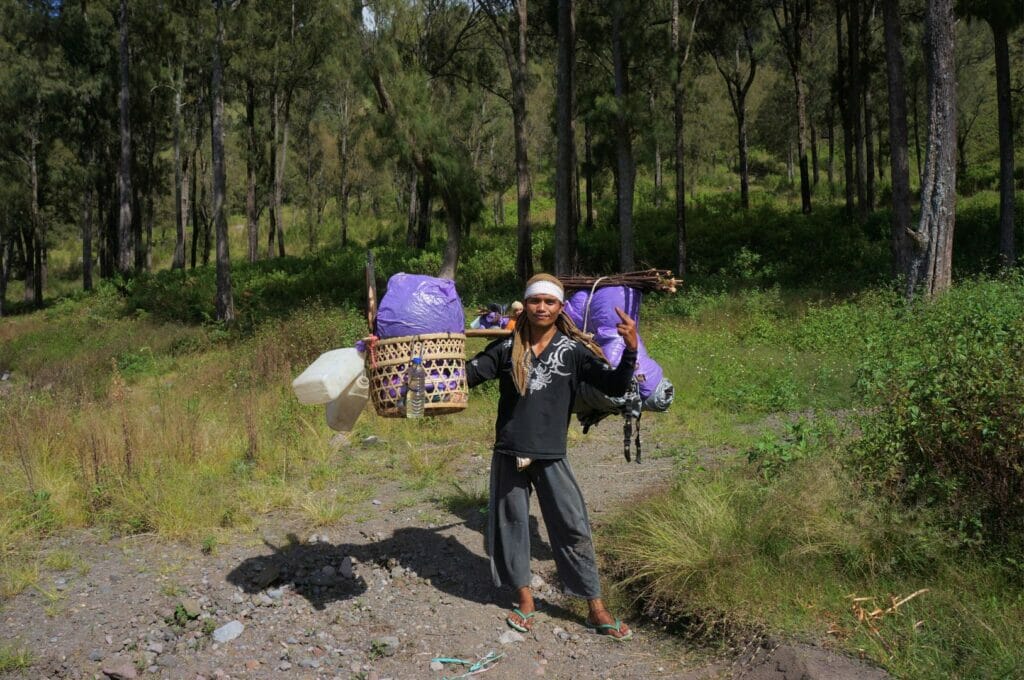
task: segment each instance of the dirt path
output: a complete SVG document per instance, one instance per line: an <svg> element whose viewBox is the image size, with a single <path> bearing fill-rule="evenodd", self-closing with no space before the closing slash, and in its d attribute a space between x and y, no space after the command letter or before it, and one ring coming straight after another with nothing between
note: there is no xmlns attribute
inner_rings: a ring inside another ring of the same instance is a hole
<svg viewBox="0 0 1024 680"><path fill-rule="evenodd" d="M529 635L518 637L504 623L512 592L493 589L483 548L483 516L474 509L460 516L429 507L439 521L429 525L418 519L425 507L395 507L387 494L371 500L372 520L315 531L282 517L262 517L257 530L206 556L198 550L142 536L103 541L91 531L54 539L48 549L74 550L81 558L78 569L41 575L38 589L27 589L0 610L0 644L22 644L34 653L34 666L12 677L39 678L150 677L181 678L453 678L469 669L431 662L436 656L478 661L491 652L503 655L488 674L489 678L685 678L740 677L760 678L871 677L864 674L806 674L806 659L790 660L788 672L773 661L740 664L728 662L707 665L675 640L642 621L631 621L637 637L625 644L590 633L553 586L556 571L546 541L534 539L534 573L545 583L537 589L542 615ZM595 524L615 505L668 479L673 461L649 455L642 466L623 462L620 428L610 420L574 446L570 455ZM466 456L471 484L486 479L489 458ZM657 428L650 426L645 434L651 454L656 454ZM537 508L538 534L546 536ZM847 663L833 654L826 662Z"/></svg>

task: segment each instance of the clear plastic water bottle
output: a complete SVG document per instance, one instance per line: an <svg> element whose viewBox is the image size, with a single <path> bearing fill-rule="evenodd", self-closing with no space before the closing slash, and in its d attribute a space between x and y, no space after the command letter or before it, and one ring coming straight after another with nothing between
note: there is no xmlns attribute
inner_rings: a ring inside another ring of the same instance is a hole
<svg viewBox="0 0 1024 680"><path fill-rule="evenodd" d="M425 382L426 376L421 357L415 356L412 360L407 372L406 418L421 418L424 414L425 392Z"/></svg>

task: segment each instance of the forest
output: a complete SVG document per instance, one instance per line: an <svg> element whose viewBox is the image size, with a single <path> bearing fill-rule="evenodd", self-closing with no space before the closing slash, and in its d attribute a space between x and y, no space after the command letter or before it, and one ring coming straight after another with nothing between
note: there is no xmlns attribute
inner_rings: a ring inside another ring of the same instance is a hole
<svg viewBox="0 0 1024 680"><path fill-rule="evenodd" d="M670 412L644 417L653 458L669 466L671 476L603 509L595 537L614 603L635 615L640 632L662 631L706 661L768 635L813 641L907 678L1017 677L1024 674L1024 424L1024 292L1019 241L1024 235L1024 4L1019 0L203 0L0 0L0 489L0 615L34 615L56 627L71 604L48 584L90 568L62 542L125 541L153 535L204 561L244 553L247 532L280 515L313 529L371 526L370 498L433 527L487 503L487 482L465 468L490 433L498 393L475 391L465 416L433 418L425 429L365 412L342 444L315 409L297 404L288 385L321 351L353 344L366 334L364 263L373 252L379 290L398 271L454 279L466 310L516 299L533 273L589 277L660 267L683 281L679 291L645 296L640 331L678 392ZM12 628L0 637L0 673L43 669L58 653ZM372 652L353 677L368 677L372 663L401 663Z"/></svg>

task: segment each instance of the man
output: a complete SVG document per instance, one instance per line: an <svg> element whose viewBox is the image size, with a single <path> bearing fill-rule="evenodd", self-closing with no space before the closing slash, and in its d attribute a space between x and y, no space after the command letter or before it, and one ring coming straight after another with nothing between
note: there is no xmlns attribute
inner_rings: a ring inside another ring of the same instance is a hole
<svg viewBox="0 0 1024 680"><path fill-rule="evenodd" d="M621 321L616 329L627 345L617 369L610 369L597 346L580 332L564 312L564 287L555 277L542 273L528 280L524 295L525 307L512 336L494 342L467 364L467 379L471 387L490 379L499 378L499 400L491 470L488 545L493 579L496 585L509 584L516 590L517 604L505 619L510 627L522 633L531 629L536 609L531 590L529 516L530 492L535 491L546 524L559 575L566 593L588 600L588 626L621 642L633 636L628 626L611 616L602 601L589 520L583 497L566 457L566 440L574 399L580 384L587 383L613 397L626 393L635 368L638 340L634 322L620 309L616 309Z"/></svg>

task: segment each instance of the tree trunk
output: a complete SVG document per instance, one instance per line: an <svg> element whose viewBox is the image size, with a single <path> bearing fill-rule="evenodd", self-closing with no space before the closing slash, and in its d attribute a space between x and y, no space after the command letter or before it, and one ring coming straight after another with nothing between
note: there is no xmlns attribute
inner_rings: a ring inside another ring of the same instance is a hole
<svg viewBox="0 0 1024 680"><path fill-rule="evenodd" d="M921 190L921 215L917 230L912 233L913 248L908 259L907 295L911 296L919 290L929 298L948 289L951 283L952 246L955 223L956 191L956 141L957 119L954 51L955 39L954 0L927 0L924 27L925 67L927 81L928 133L923 184Z"/></svg>
<svg viewBox="0 0 1024 680"><path fill-rule="evenodd" d="M108 279L113 278L115 268L114 255L117 251L117 236L118 226L116 216L117 212L116 185L116 180L109 174L110 164L100 161L101 169L98 174L95 185L96 195L96 224L100 225L96 236L99 247L99 279Z"/></svg>
<svg viewBox="0 0 1024 680"><path fill-rule="evenodd" d="M4 317L7 287L10 273L10 257L11 245L9 241L4 239L3 230L0 228L0 318Z"/></svg>
<svg viewBox="0 0 1024 680"><path fill-rule="evenodd" d="M459 244L461 236L461 217L457 202L446 195L442 195L446 217L447 235L446 241L442 256L442 265L438 277L455 280L459 254Z"/></svg>
<svg viewBox="0 0 1024 680"><path fill-rule="evenodd" d="M919 188L923 183L923 178L924 166L922 158L922 148L920 136L920 129L919 120L920 116L918 92L919 88L919 83L916 78L913 83L912 92L912 106L914 113L914 131L915 151Z"/></svg>
<svg viewBox="0 0 1024 680"><path fill-rule="evenodd" d="M89 291L93 290L92 260L93 206L93 192L92 183L87 181L83 194L82 203L82 223L81 227L82 241L83 291ZM90 153L90 168L93 164L93 158L94 154Z"/></svg>
<svg viewBox="0 0 1024 680"><path fill-rule="evenodd" d="M662 160L660 140L652 125L651 133L653 137L654 149L653 169L654 171L654 181L653 204L655 208L659 208L661 201L661 192L663 184ZM652 88L649 93L649 112L650 120L653 121L657 119L656 104L656 97Z"/></svg>
<svg viewBox="0 0 1024 680"><path fill-rule="evenodd" d="M990 23L994 37L1000 159L1000 210L999 215L1000 231L999 253L1002 266L1012 266L1016 263L1015 240L1015 201L1013 127L1010 76L1010 65L1007 27L996 20Z"/></svg>
<svg viewBox="0 0 1024 680"><path fill-rule="evenodd" d="M185 264L185 224L187 212L184 203L187 192L184 177L181 139L183 122L182 108L183 104L183 97L182 88L184 87L183 62L183 57L177 67L177 76L174 93L173 126L173 151L175 210L175 247L172 259L172 269L183 269Z"/></svg>
<svg viewBox="0 0 1024 680"><path fill-rule="evenodd" d="M530 219L532 196L532 186L528 160L527 116L528 112L526 95L528 62L527 41L527 0L517 0L515 4L516 16L516 52L514 62L509 60L512 89L512 106L515 146L515 159L517 178L517 240L516 273L522 285L533 275L532 230Z"/></svg>
<svg viewBox="0 0 1024 680"><path fill-rule="evenodd" d="M589 125L585 123L584 128L585 160L584 170L586 205L586 216L584 224L587 231L593 231L594 227L593 184L593 177L594 169L592 151L592 133Z"/></svg>
<svg viewBox="0 0 1024 680"><path fill-rule="evenodd" d="M745 211L749 209L750 202L749 197L749 147L747 133L745 101L745 92L739 92L736 98L736 113L738 140L738 147L740 179L741 208Z"/></svg>
<svg viewBox="0 0 1024 680"><path fill-rule="evenodd" d="M216 292L215 301L216 319L225 323L233 322L235 316L231 283L226 198L226 181L223 118L224 105L223 96L223 69L221 59L221 51L224 39L224 29L222 13L222 0L216 0L216 34L213 44L211 90L212 115L211 126L211 153L213 173L213 210L216 227Z"/></svg>
<svg viewBox="0 0 1024 680"><path fill-rule="evenodd" d="M617 199L618 222L620 234L620 270L626 272L635 270L633 214L634 165L630 124L626 112L626 99L628 88L627 68L622 35L622 25L624 10L624 0L615 0L612 17L612 56L614 76L614 94L616 102L616 157L619 181Z"/></svg>
<svg viewBox="0 0 1024 680"><path fill-rule="evenodd" d="M557 138L554 255L555 275L570 274L573 255L570 251L570 224L572 219L573 201L572 181L574 156L573 122L575 98L574 72L575 68L575 0L558 0L558 30L556 88L556 134Z"/></svg>
<svg viewBox="0 0 1024 680"><path fill-rule="evenodd" d="M681 53L681 33L679 0L672 0L671 15L671 48L676 67L673 82L674 174L675 229L676 237L675 269L679 276L685 276L687 268L685 173L684 140L684 114L683 59Z"/></svg>
<svg viewBox="0 0 1024 680"><path fill-rule="evenodd" d="M848 215L852 215L854 208L856 191L854 169L854 128L850 95L851 87L849 83L851 76L848 60L848 51L844 46L844 33L842 29L842 2L837 0L836 9L837 79L837 92L843 131L844 165L844 188L845 210Z"/></svg>
<svg viewBox="0 0 1024 680"><path fill-rule="evenodd" d="M130 275L134 266L134 247L132 229L131 134L129 110L130 94L128 32L128 0L120 0L119 20L119 63L120 85L119 97L120 135L120 162L118 174L119 212L117 270L123 275Z"/></svg>
<svg viewBox="0 0 1024 680"><path fill-rule="evenodd" d="M886 53L889 121L890 171L892 179L892 201L891 250L894 275L906 274L908 270L907 258L911 244L908 240L911 223L911 202L909 172L906 99L904 75L904 62L901 49L902 41L898 0L884 0L883 8L885 49Z"/></svg>
<svg viewBox="0 0 1024 680"><path fill-rule="evenodd" d="M420 217L420 204L421 198L418 191L419 179L419 175L416 168L413 166L409 168L408 184L409 182L407 217L406 244L409 247L416 247Z"/></svg>
<svg viewBox="0 0 1024 680"><path fill-rule="evenodd" d="M37 308L42 308L45 273L43 267L43 252L45 245L45 237L39 200L40 188L37 155L39 142L37 134L33 131L30 146L29 164L31 197L30 202L30 217L32 234L33 254L31 263L26 262L26 271L32 269L32 296L31 300Z"/></svg>
<svg viewBox="0 0 1024 680"><path fill-rule="evenodd" d="M31 225L25 225L21 230L22 261L24 264L24 290L23 301L27 304L33 304L36 299L36 288L35 284L36 276L35 267L36 259L35 255L36 247L35 239L33 233L33 229Z"/></svg>
<svg viewBox="0 0 1024 680"><path fill-rule="evenodd" d="M809 132L802 54L804 33L810 18L810 3L797 2L792 5L784 2L781 9L784 17L780 19L777 8L772 7L772 15L782 41L793 83L796 101L797 127L797 154L800 172L801 200L801 209L804 214L810 213L812 208L811 203L810 169L808 160Z"/></svg>
<svg viewBox="0 0 1024 680"><path fill-rule="evenodd" d="M141 226L145 237L141 257L137 255L136 262L137 269L142 269L146 271L152 271L152 241L155 216L154 205L154 189L156 147L157 143L155 124L152 117L147 127L146 154L145 208L140 215L142 222Z"/></svg>
<svg viewBox="0 0 1024 680"><path fill-rule="evenodd" d="M830 102L827 112L826 122L828 135L828 158L826 167L830 198L834 199L835 194L834 175L834 154L835 150L834 139L835 128L834 121L834 104Z"/></svg>
<svg viewBox="0 0 1024 680"><path fill-rule="evenodd" d="M271 185L269 196L269 223L267 257L272 258L274 254L279 214L276 208L276 199L278 187L277 181L279 160L278 151L279 107L280 109L279 93L275 87L271 97L270 134L270 146L269 173Z"/></svg>
<svg viewBox="0 0 1024 680"><path fill-rule="evenodd" d="M247 253L249 262L255 262L259 259L258 214L256 176L257 146L255 113L256 105L256 89L255 84L251 79L247 79L245 100L246 114L247 147L246 152L246 210L247 232Z"/></svg>
<svg viewBox="0 0 1024 680"><path fill-rule="evenodd" d="M201 228L200 209L200 203L197 197L197 193L199 190L199 185L202 181L205 193L205 182L199 167L200 152L197 146L193 147L192 161L191 204L192 240L191 241L191 268L194 269L197 265L197 252ZM199 135L199 128L197 124L197 143ZM205 202L205 195L203 199Z"/></svg>
<svg viewBox="0 0 1024 680"><path fill-rule="evenodd" d="M879 124L877 127L877 152L876 156L878 177L879 182L883 182L885 179L885 168L886 164L884 138L884 127L879 119Z"/></svg>
<svg viewBox="0 0 1024 680"><path fill-rule="evenodd" d="M337 143L339 158L339 195L338 200L340 224L340 240L342 248L347 245L348 239L349 196L351 189L349 174L350 153L349 149L350 119L349 99L347 89L342 96L340 109L341 121ZM415 196L415 171L413 171L411 197ZM410 215L414 215L414 209L410 209ZM409 232L407 232L407 244L409 244Z"/></svg>
<svg viewBox="0 0 1024 680"><path fill-rule="evenodd" d="M813 120L810 123L810 140L811 162L811 168L812 186L816 187L819 182L819 166L818 147L817 130Z"/></svg>
<svg viewBox="0 0 1024 680"><path fill-rule="evenodd" d="M425 249L430 239L432 211L431 206L433 195L433 186L428 175L424 175L421 183L418 200L419 202L419 216L417 222L417 226L416 239L414 244L417 249L421 250Z"/></svg>
<svg viewBox="0 0 1024 680"><path fill-rule="evenodd" d="M875 196L875 180L874 176L875 168L874 132L871 118L872 112L872 99L869 87L865 87L863 97L864 131L866 176L866 211L873 211L876 205Z"/></svg>
<svg viewBox="0 0 1024 680"><path fill-rule="evenodd" d="M858 211L862 220L865 216L866 200L864 178L865 173L862 114L861 102L862 98L861 88L860 31L861 26L860 15L860 0L847 0L848 4L847 29L849 38L847 63L849 72L848 82L848 104L852 125L854 161L854 180Z"/></svg>
<svg viewBox="0 0 1024 680"><path fill-rule="evenodd" d="M288 91L285 96L281 143L275 188L275 208L278 214L277 227L277 235L278 257L285 257L285 250L282 208L286 168L290 121L290 109L292 93Z"/></svg>
<svg viewBox="0 0 1024 680"><path fill-rule="evenodd" d="M794 157L793 142L791 138L788 145L787 168L787 178L790 185L792 185L795 177L794 164Z"/></svg>

